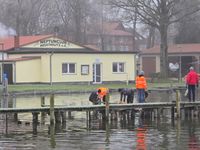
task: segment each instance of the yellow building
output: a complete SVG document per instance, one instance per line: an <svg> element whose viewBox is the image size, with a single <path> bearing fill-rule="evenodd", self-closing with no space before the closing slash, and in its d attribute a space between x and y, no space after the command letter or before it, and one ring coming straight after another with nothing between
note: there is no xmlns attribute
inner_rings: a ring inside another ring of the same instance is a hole
<svg viewBox="0 0 200 150"><path fill-rule="evenodd" d="M3 45L1 51L2 58L1 63L3 67L1 67L1 73L3 69L3 73L7 74L8 81L10 84L15 83L58 83L63 83L67 82L74 83L92 83L117 82L121 81L123 82L127 82L135 80L135 52L127 52L121 51L117 52L109 51L99 51L83 46L73 43L67 41L57 37L50 35L45 36L36 36L12 37L13 40L12 45L8 45L9 41L8 43L4 38Z"/></svg>

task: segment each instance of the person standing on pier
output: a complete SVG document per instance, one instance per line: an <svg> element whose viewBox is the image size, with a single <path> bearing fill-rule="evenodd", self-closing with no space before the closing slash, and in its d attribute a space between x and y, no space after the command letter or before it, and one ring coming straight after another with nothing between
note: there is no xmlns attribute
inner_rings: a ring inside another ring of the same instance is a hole
<svg viewBox="0 0 200 150"><path fill-rule="evenodd" d="M144 76L144 71L140 71L138 76L136 78L136 86L138 101L140 103L144 103L145 101L145 92L147 89L147 84L146 80Z"/></svg>
<svg viewBox="0 0 200 150"><path fill-rule="evenodd" d="M190 67L190 70L186 77L186 81L188 90L188 95L189 101L190 103L192 99L194 103L195 99L195 87L198 87L199 83L199 78L197 73L195 72L193 67Z"/></svg>

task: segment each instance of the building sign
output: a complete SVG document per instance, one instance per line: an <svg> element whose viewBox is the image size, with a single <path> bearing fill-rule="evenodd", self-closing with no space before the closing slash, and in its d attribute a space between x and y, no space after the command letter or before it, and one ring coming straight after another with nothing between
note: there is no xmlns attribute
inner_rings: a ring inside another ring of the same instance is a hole
<svg viewBox="0 0 200 150"><path fill-rule="evenodd" d="M22 46L25 48L48 48L65 49L67 48L74 49L72 48L77 49L75 48L79 49L84 48L80 46L70 42L63 40L59 38L52 37L50 38L44 39L28 45Z"/></svg>
<svg viewBox="0 0 200 150"><path fill-rule="evenodd" d="M56 40L52 39L47 39L45 40L39 41L40 45L40 47L64 47L64 48L71 45L69 44L71 43L62 40L54 39Z"/></svg>
<svg viewBox="0 0 200 150"><path fill-rule="evenodd" d="M89 65L81 65L81 74L84 75L88 75L89 73Z"/></svg>

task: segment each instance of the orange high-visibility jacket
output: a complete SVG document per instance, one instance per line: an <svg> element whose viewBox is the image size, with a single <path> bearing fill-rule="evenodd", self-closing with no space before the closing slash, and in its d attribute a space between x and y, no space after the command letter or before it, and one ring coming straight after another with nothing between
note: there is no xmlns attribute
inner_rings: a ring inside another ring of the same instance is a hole
<svg viewBox="0 0 200 150"><path fill-rule="evenodd" d="M108 88L102 87L101 87L96 90L101 90L100 94L99 92L98 94L100 98L103 98L108 92L109 91Z"/></svg>
<svg viewBox="0 0 200 150"><path fill-rule="evenodd" d="M136 79L136 89L147 89L147 85L146 80L144 76L137 76Z"/></svg>

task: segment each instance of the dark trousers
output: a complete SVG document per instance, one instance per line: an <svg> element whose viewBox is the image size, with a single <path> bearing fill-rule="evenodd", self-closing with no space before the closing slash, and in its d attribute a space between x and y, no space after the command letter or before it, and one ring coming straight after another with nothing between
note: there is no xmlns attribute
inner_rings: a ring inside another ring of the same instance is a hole
<svg viewBox="0 0 200 150"><path fill-rule="evenodd" d="M138 102L140 103L144 103L145 101L145 90L143 89L137 89Z"/></svg>
<svg viewBox="0 0 200 150"><path fill-rule="evenodd" d="M194 103L195 99L195 85L188 85L188 95L189 101L193 100Z"/></svg>

